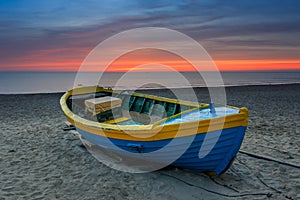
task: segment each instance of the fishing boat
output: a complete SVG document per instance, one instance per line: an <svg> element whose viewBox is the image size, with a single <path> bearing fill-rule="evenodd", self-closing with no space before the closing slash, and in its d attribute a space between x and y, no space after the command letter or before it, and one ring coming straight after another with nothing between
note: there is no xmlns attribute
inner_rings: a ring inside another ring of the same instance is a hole
<svg viewBox="0 0 300 200"><path fill-rule="evenodd" d="M76 127L77 131L84 140L107 151L115 152L121 155L127 154L134 159L140 159L154 163L158 163L164 165L173 166L198 172L203 172L213 175L218 175L223 173L229 168L239 149L243 140L248 122L248 112L247 108L240 108L224 105L215 105L212 103L202 103L186 101L133 92L119 91L115 91L110 88L105 88L98 86L88 86L75 88L66 92L61 98L60 103L63 112L69 122Z"/></svg>

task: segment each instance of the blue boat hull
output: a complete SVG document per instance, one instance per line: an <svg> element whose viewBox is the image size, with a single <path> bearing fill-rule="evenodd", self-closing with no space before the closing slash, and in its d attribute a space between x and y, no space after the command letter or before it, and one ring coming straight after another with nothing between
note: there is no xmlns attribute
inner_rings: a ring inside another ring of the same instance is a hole
<svg viewBox="0 0 300 200"><path fill-rule="evenodd" d="M101 136L89 133L85 131L78 129L77 130L83 137L86 140L104 149L122 153L127 152L136 155L151 153L158 151L165 147L169 147L165 149L165 150L158 154L154 154L150 157L147 157L153 162L163 163L167 158L174 157L178 152L182 152L174 162L168 164L176 167L188 169L199 172L213 172L218 175L225 171L232 160L236 155L242 143L246 129L246 126L241 126L237 127L224 129L220 132L214 131L213 132L197 134L193 136L180 137L171 139L152 141L132 141L108 138ZM202 146L202 152L205 148L204 144L209 147L213 146L213 149L208 148L206 153L204 152L205 156L199 158L199 152ZM212 136L208 141L204 142L207 133Z"/></svg>

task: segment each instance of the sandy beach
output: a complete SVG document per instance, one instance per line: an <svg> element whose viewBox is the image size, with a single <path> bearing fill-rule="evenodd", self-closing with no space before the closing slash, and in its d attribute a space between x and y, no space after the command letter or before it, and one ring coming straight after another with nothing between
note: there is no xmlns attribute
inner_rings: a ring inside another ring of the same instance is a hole
<svg viewBox="0 0 300 200"><path fill-rule="evenodd" d="M210 177L204 174L174 168L143 174L132 174L114 170L97 161L85 148L72 131L63 131L65 118L58 103L62 93L50 94L0 95L0 199L300 199L300 169L275 162L255 158L245 154L239 153L231 168L224 174L218 177ZM240 107L244 106L249 109L249 125L241 150L300 166L300 84L290 84L292 85L226 87L228 105ZM207 102L207 92L202 88L197 88L196 93L203 102ZM155 95L170 96L164 90L149 91ZM185 94L187 101L190 94Z"/></svg>

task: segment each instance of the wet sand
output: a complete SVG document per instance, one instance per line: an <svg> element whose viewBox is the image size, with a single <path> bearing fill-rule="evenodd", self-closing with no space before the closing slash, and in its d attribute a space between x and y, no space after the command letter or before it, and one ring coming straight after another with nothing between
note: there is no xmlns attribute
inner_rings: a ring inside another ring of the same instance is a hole
<svg viewBox="0 0 300 200"><path fill-rule="evenodd" d="M144 174L132 174L111 169L98 161L90 154L86 150L79 139L72 132L64 132L62 129L65 119L60 109L59 100L62 94L34 94L32 95L0 95L0 195L0 199L267 199L300 199L300 169L270 161L255 158L239 153L231 168L224 174L218 177L209 177L204 174L178 169L166 169ZM226 91L228 105L243 106L249 108L249 126L241 150L273 158L300 166L300 83L291 85L228 87ZM203 102L207 102L208 96L205 89L197 88L196 93ZM165 90L156 90L149 92L157 95L170 96ZM189 94L185 94L186 99L189 100Z"/></svg>

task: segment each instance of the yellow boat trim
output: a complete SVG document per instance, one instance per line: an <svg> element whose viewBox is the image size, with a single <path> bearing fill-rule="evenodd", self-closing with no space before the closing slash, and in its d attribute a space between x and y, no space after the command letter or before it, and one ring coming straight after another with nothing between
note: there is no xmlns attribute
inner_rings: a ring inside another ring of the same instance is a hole
<svg viewBox="0 0 300 200"><path fill-rule="evenodd" d="M60 102L63 112L68 120L76 127L84 131L101 136L118 139L140 141L150 141L168 139L205 133L209 131L213 131L242 126L248 126L248 112L247 108L240 108L238 114L234 114L223 117L219 117L211 119L193 121L191 122L186 122L178 124L159 125L164 121L174 117L166 118L150 125L122 125L102 123L91 121L80 117L74 114L67 106L66 101L70 95L83 94L97 92L114 92L114 91L95 86L90 87L76 88L65 93L60 100ZM142 95L134 93L136 95L150 98L155 97L156 100L178 103L186 105L195 106L198 108L203 107L207 107L207 104L199 104L192 102L173 100L172 99L156 97L151 95ZM189 112L189 110L184 112Z"/></svg>
<svg viewBox="0 0 300 200"><path fill-rule="evenodd" d="M129 119L125 117L120 117L122 118L118 118L113 120L105 121L104 123L110 124L114 124L122 122L129 120Z"/></svg>

